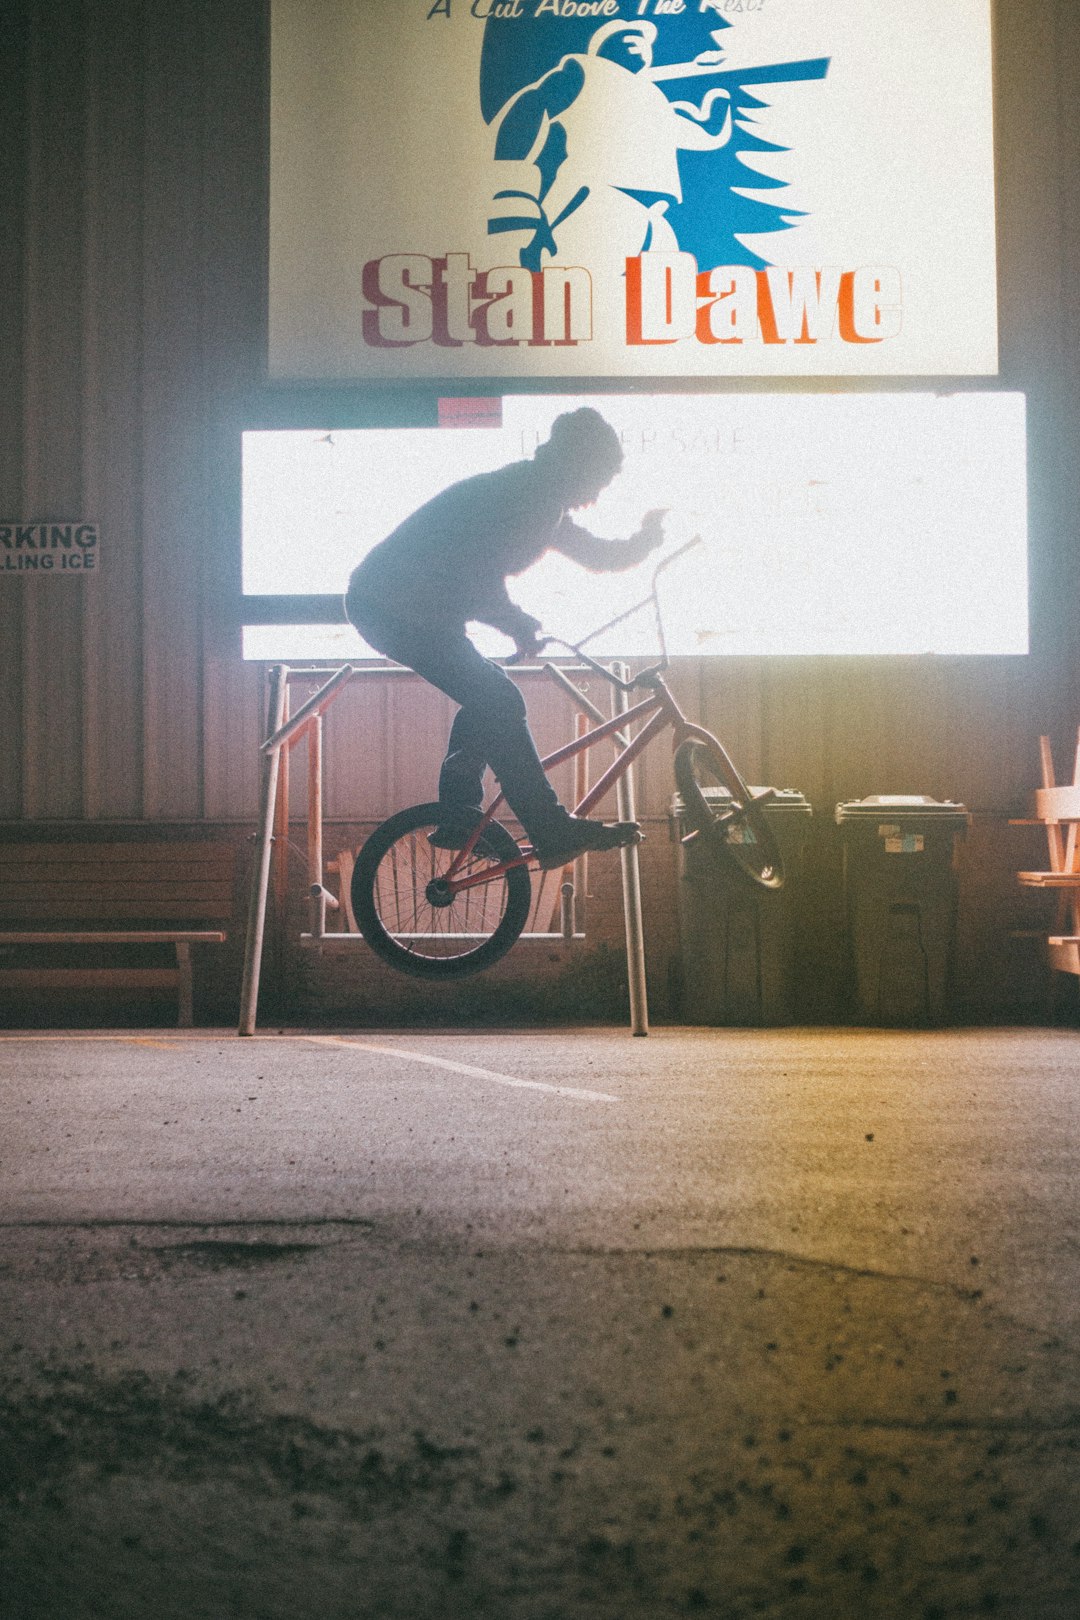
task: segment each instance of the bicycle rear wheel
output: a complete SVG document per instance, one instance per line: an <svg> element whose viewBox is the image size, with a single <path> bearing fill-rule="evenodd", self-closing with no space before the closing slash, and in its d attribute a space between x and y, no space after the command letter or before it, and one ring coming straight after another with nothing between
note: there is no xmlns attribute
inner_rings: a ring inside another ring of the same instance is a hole
<svg viewBox="0 0 1080 1620"><path fill-rule="evenodd" d="M517 940L527 920L531 899L531 882L526 868L520 865L453 896L440 887L457 854L430 846L428 835L440 821L438 804L418 805L397 813L377 827L360 850L353 872L351 894L356 922L369 945L385 962L410 975L432 979L453 979L482 971L502 957ZM487 868L519 856L519 845L501 825L491 822L455 876L475 876Z"/></svg>
<svg viewBox="0 0 1080 1620"><path fill-rule="evenodd" d="M728 761L706 743L691 739L679 744L674 757L675 780L689 825L719 857L754 884L768 890L778 890L784 884L784 859L763 807L763 795L755 798Z"/></svg>

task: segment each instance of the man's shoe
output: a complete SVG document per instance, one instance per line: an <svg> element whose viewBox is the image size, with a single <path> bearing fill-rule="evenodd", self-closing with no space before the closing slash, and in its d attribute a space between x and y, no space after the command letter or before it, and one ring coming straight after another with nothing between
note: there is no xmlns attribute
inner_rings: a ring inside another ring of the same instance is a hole
<svg viewBox="0 0 1080 1620"><path fill-rule="evenodd" d="M434 848L452 851L460 851L464 847L481 818L479 813L465 812L458 814L447 815L428 836L428 842Z"/></svg>
<svg viewBox="0 0 1080 1620"><path fill-rule="evenodd" d="M640 842L642 835L638 822L621 822L608 824L568 815L565 825L548 837L537 841L534 846L534 854L542 871L558 869L583 854L610 850Z"/></svg>

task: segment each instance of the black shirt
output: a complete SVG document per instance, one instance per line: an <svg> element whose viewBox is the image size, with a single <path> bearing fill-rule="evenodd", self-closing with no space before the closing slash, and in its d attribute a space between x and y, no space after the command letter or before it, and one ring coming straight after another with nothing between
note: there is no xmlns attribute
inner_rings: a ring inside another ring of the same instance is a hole
<svg viewBox="0 0 1080 1620"><path fill-rule="evenodd" d="M611 541L598 538L572 521L546 467L536 461L520 461L492 472L478 474L448 487L416 510L372 550L352 574L348 601L376 613L382 610L401 622L447 621L462 624L470 620L486 623L512 636L534 623L508 597L505 578L521 573L552 549L594 571L623 571L644 559L661 538L658 530L640 531L628 541Z"/></svg>

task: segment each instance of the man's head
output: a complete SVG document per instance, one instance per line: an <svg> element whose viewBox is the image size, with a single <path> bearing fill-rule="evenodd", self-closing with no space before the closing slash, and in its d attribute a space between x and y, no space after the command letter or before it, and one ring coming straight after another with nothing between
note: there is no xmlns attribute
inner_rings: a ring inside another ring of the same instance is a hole
<svg viewBox="0 0 1080 1620"><path fill-rule="evenodd" d="M551 477L570 506L586 505L593 501L621 469L623 455L618 435L598 411L588 406L559 415L553 423L549 439L538 448L535 459Z"/></svg>

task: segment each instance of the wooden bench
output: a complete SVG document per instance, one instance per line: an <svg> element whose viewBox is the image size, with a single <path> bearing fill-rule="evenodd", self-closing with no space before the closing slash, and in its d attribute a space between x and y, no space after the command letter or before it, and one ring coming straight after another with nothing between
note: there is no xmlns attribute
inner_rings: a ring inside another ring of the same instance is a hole
<svg viewBox="0 0 1080 1620"><path fill-rule="evenodd" d="M0 842L0 948L15 948L20 965L7 966L0 955L0 989L21 990L115 989L125 991L172 990L178 999L178 1026L191 1027L193 1020L191 946L224 942L233 911L234 846L224 842L185 839L174 841ZM176 958L168 965L146 966L124 961L106 965L57 965L40 957L56 956L58 947L99 953L105 948L171 946Z"/></svg>

